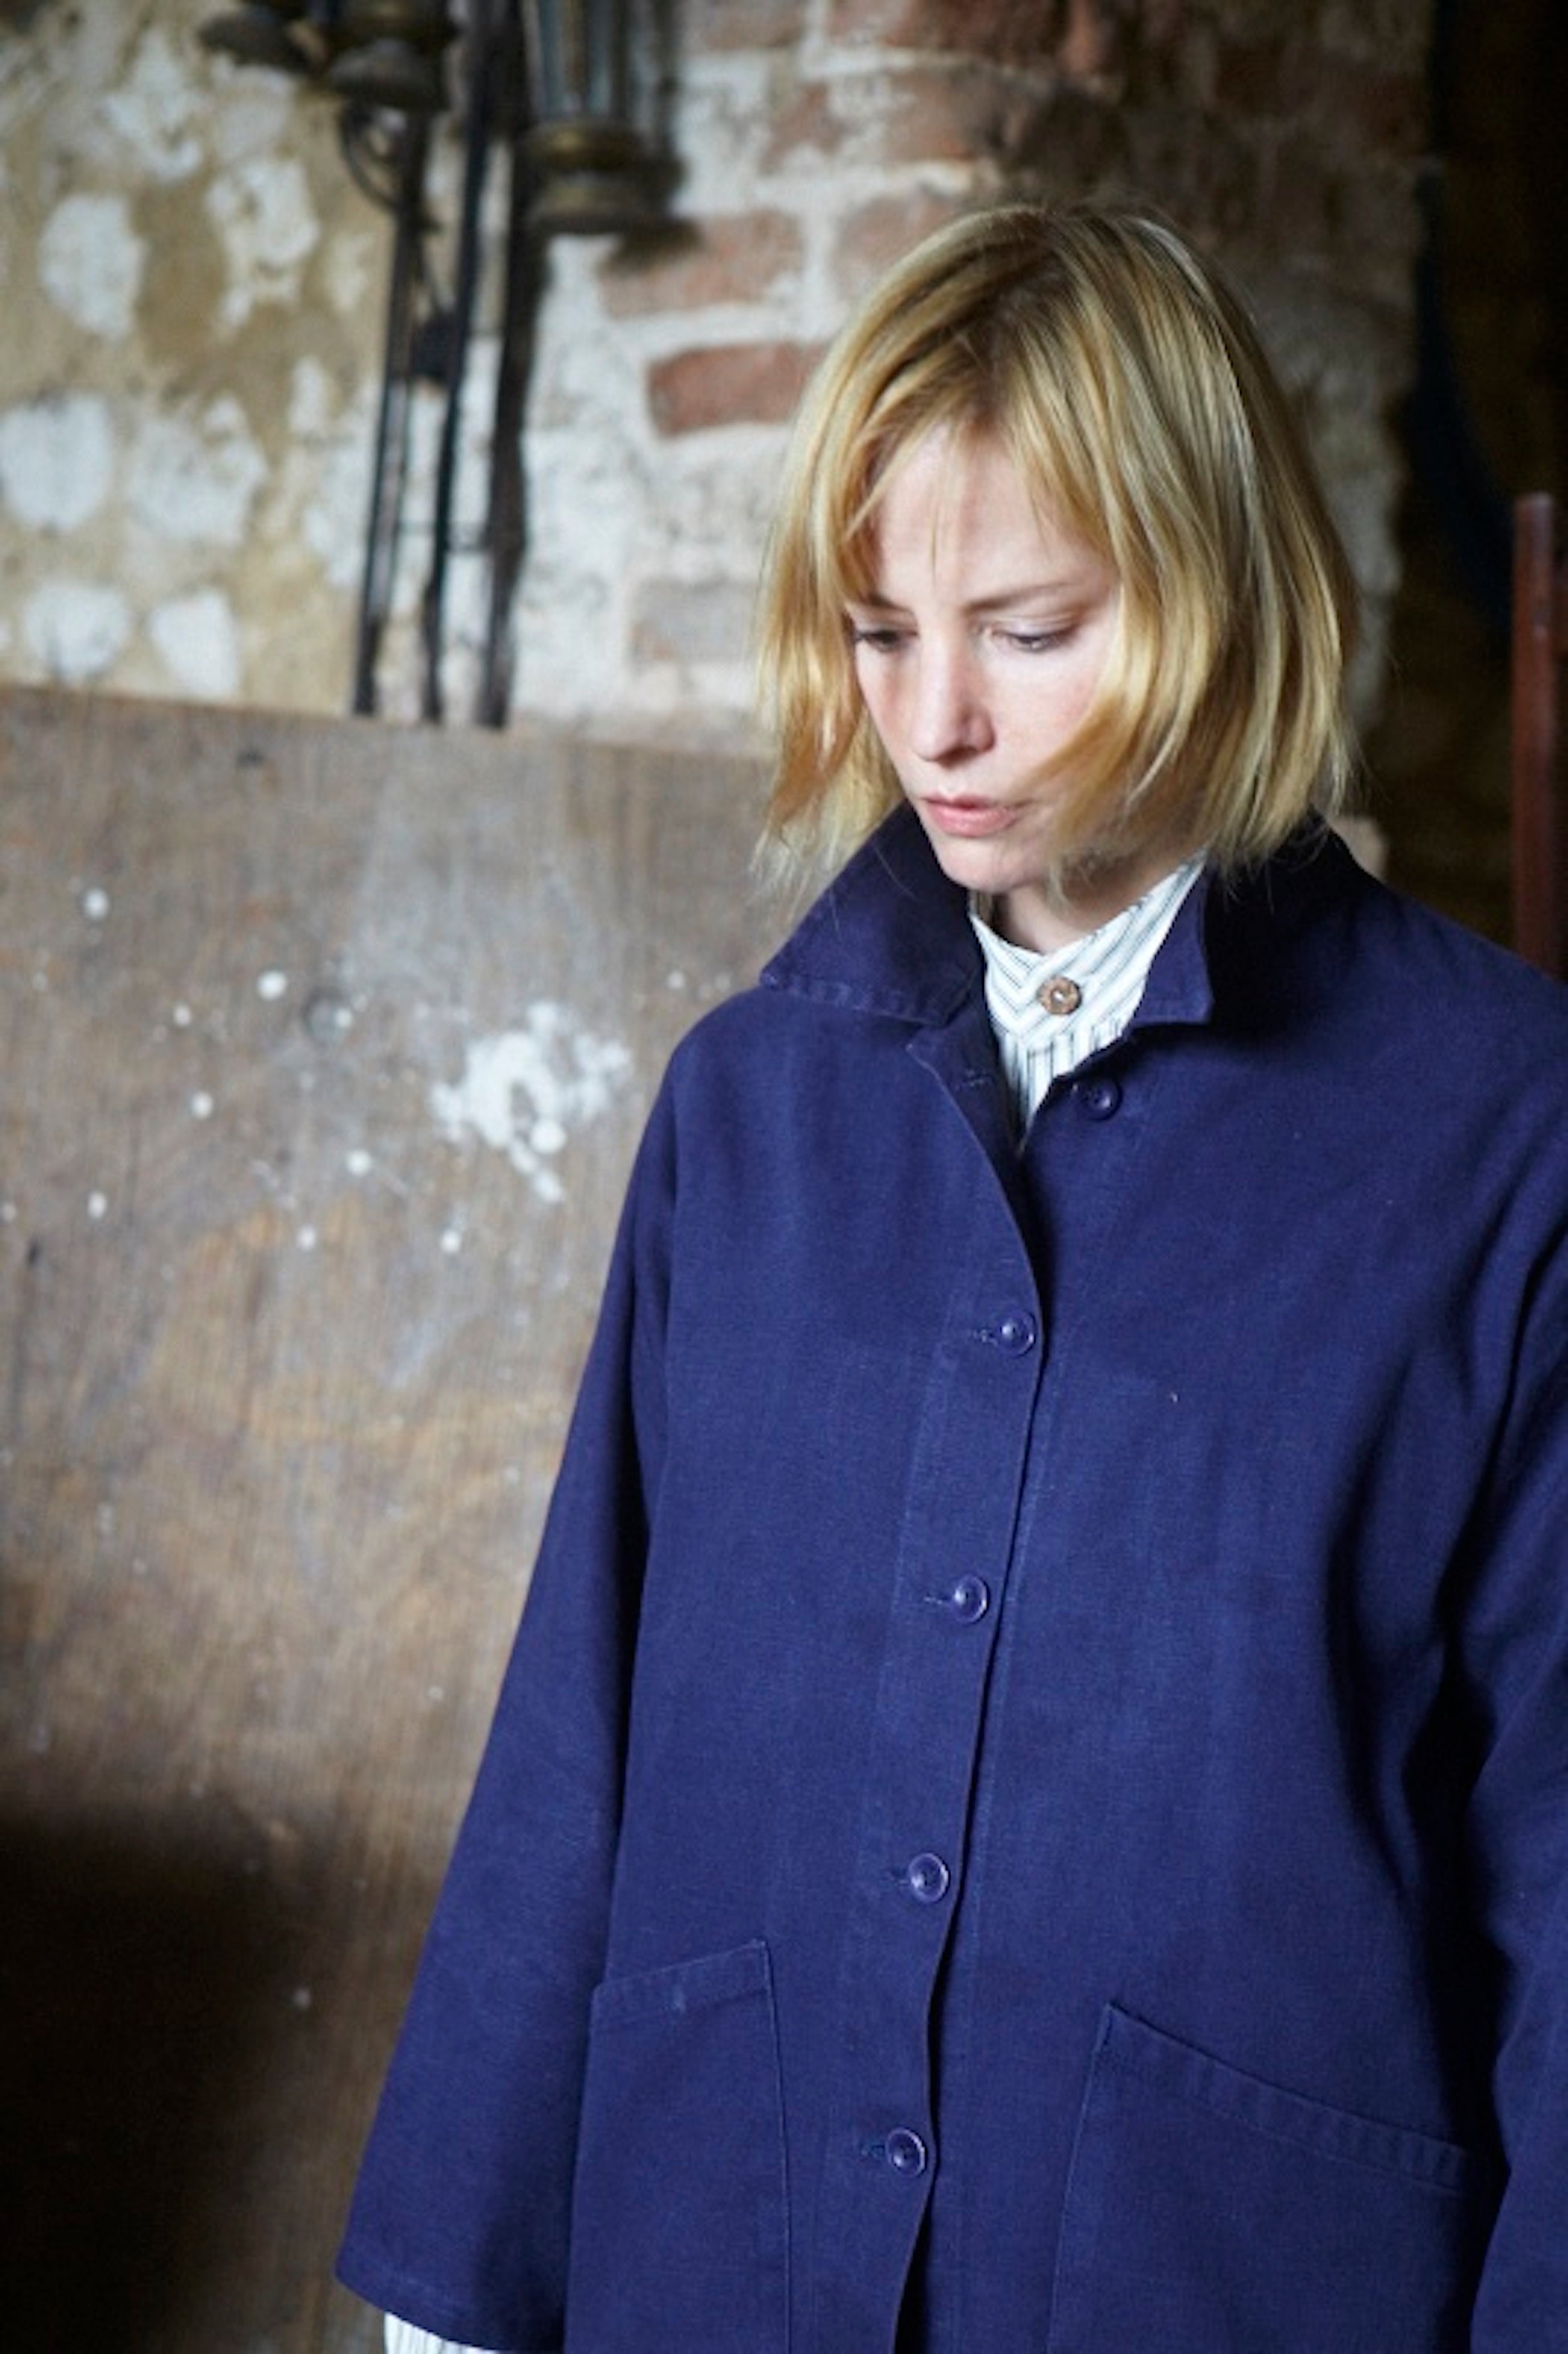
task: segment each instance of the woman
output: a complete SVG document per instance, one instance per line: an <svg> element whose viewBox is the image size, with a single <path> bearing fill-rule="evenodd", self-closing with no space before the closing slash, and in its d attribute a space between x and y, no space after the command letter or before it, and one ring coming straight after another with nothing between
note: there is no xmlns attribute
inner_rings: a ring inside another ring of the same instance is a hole
<svg viewBox="0 0 1568 2354"><path fill-rule="evenodd" d="M422 2331L518 2354L1535 2354L1568 2344L1568 1016L1557 988L1366 877L1326 827L1348 766L1341 688L1353 618L1349 574L1288 412L1237 304L1169 230L1133 214L1017 207L962 221L916 249L843 333L802 415L764 599L763 652L781 748L771 832L789 856L851 855L755 989L704 1020L675 1055L640 1154L565 1464L504 1691L370 2144L343 2260L345 2279Z"/></svg>

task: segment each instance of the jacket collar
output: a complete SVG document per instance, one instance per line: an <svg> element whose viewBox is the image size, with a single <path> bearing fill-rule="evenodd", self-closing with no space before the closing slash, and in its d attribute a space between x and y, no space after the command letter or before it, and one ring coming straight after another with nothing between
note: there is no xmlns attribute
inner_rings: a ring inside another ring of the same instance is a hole
<svg viewBox="0 0 1568 2354"><path fill-rule="evenodd" d="M903 803L885 819L818 898L761 974L762 984L824 1002L925 1026L944 1024L983 987L983 960L967 914L966 895L942 874L912 808ZM1265 937L1293 929L1324 893L1340 888L1353 862L1328 828L1314 821L1302 827L1277 855L1254 873L1229 882L1207 868L1190 893L1154 961L1132 1030L1160 1024L1202 1024L1213 1018L1217 996L1264 952Z"/></svg>

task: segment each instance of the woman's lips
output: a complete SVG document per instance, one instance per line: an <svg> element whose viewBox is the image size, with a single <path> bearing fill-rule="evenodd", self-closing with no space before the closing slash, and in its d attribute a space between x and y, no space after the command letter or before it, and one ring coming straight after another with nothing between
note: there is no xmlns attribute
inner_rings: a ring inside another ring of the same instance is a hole
<svg viewBox="0 0 1568 2354"><path fill-rule="evenodd" d="M1008 829L1015 814L1007 805L970 797L945 798L924 796L921 803L934 826L944 834L965 839L985 838Z"/></svg>

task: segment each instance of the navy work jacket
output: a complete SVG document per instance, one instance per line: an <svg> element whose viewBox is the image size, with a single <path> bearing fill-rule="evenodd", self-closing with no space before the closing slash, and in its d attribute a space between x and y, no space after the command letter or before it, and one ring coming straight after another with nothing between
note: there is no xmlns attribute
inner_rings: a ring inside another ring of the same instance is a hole
<svg viewBox="0 0 1568 2354"><path fill-rule="evenodd" d="M367 2150L341 2265L350 2285L429 2329L482 2347L583 2354L1552 2354L1568 2327L1568 992L1386 889L1317 833L1241 884L1201 881L1160 954L1129 1034L1051 1092L1021 1145L1012 1129L965 907L904 811L872 837L752 990L706 1016L676 1051L642 1146L518 1644Z"/></svg>

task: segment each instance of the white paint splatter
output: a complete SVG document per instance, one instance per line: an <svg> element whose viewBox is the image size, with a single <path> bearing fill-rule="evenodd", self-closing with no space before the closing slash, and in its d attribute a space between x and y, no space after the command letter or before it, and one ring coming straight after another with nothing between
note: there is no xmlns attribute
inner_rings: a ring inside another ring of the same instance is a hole
<svg viewBox="0 0 1568 2354"><path fill-rule="evenodd" d="M95 1222L101 1221L107 1213L108 1204L106 1195L102 1192L95 1191L88 1194L87 1208L89 1218Z"/></svg>
<svg viewBox="0 0 1568 2354"><path fill-rule="evenodd" d="M564 1199L564 1186L548 1162L563 1151L573 1130L602 1114L632 1068L630 1050L619 1041L599 1038L577 1027L566 1009L547 1000L530 1006L524 1027L475 1040L467 1049L463 1076L455 1085L432 1087L429 1106L446 1140L460 1146L473 1137L505 1156L541 1200L556 1204Z"/></svg>
<svg viewBox="0 0 1568 2354"><path fill-rule="evenodd" d="M123 341L132 332L145 267L146 243L132 228L125 197L120 194L79 192L65 196L49 216L38 240L38 274L43 289L56 306L83 330L111 342Z"/></svg>
<svg viewBox="0 0 1568 2354"><path fill-rule="evenodd" d="M288 978L285 972L272 969L263 971L258 978L256 985L258 995L264 1001L276 1002L287 994Z"/></svg>
<svg viewBox="0 0 1568 2354"><path fill-rule="evenodd" d="M156 606L148 621L148 631L155 648L179 686L191 696L212 701L232 700L239 686L242 666L237 623L227 596L211 587Z"/></svg>
<svg viewBox="0 0 1568 2354"><path fill-rule="evenodd" d="M185 1028L190 1026L193 1017L189 1005L180 1001L172 1009L171 1018L175 1028Z"/></svg>
<svg viewBox="0 0 1568 2354"><path fill-rule="evenodd" d="M86 685L109 672L129 642L133 622L127 600L117 589L98 584L54 578L44 581L30 596L24 615L24 629L30 653L48 676L68 685Z"/></svg>
<svg viewBox="0 0 1568 2354"><path fill-rule="evenodd" d="M260 302L291 303L298 299L303 265L317 243L321 233L303 165L295 156L248 157L212 181L206 195L207 208L224 244L230 279L219 312L227 326L241 326Z"/></svg>
<svg viewBox="0 0 1568 2354"><path fill-rule="evenodd" d="M101 923L108 917L111 904L108 892L101 887L91 885L81 892L80 906L83 917L90 923Z"/></svg>
<svg viewBox="0 0 1568 2354"><path fill-rule="evenodd" d="M298 1229L295 1239L298 1248L302 1252L312 1252L317 1247L318 1236L316 1229L309 1225L303 1225Z"/></svg>
<svg viewBox="0 0 1568 2354"><path fill-rule="evenodd" d="M188 544L213 543L236 549L245 543L252 503L268 476L267 461L252 436L243 408L231 396L213 400L198 418L186 414L148 415L129 468L125 496L142 525L162 540Z"/></svg>
<svg viewBox="0 0 1568 2354"><path fill-rule="evenodd" d="M65 532L79 526L98 512L110 490L116 461L108 405L101 396L68 392L12 408L0 419L0 491L20 521L39 530Z"/></svg>
<svg viewBox="0 0 1568 2354"><path fill-rule="evenodd" d="M197 1091L192 1095L189 1100L189 1108L192 1118L199 1121L206 1120L212 1117L215 1108L214 1097L206 1091Z"/></svg>
<svg viewBox="0 0 1568 2354"><path fill-rule="evenodd" d="M372 1155L362 1148L354 1148L345 1156L344 1167L350 1175L356 1178L363 1178L370 1173L374 1165Z"/></svg>
<svg viewBox="0 0 1568 2354"><path fill-rule="evenodd" d="M202 161L202 144L197 130L206 101L182 53L161 28L152 28L143 37L129 76L102 100L102 112L154 178L167 183L188 177Z"/></svg>

